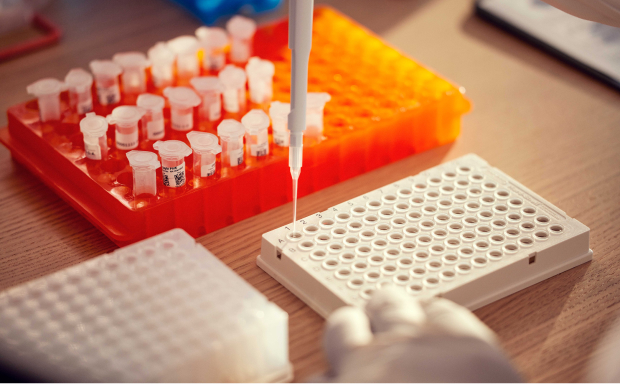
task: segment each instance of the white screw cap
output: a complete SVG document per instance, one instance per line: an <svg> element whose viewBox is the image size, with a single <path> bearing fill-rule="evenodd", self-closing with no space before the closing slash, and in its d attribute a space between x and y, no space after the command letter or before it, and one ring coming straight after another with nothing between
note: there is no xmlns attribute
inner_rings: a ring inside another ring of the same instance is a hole
<svg viewBox="0 0 620 384"><path fill-rule="evenodd" d="M221 153L221 147L218 142L218 137L213 134L205 132L192 131L186 134L192 148L193 149L200 152L210 152L214 154L218 154Z"/></svg>
<svg viewBox="0 0 620 384"><path fill-rule="evenodd" d="M270 123L270 119L264 111L260 109L253 109L246 114L242 117L241 122L245 128L248 134L252 135L256 135L262 130L268 128Z"/></svg>
<svg viewBox="0 0 620 384"><path fill-rule="evenodd" d="M156 154L154 152L133 150L126 153L128 159L131 167L148 167L154 169L152 170L159 168L161 165Z"/></svg>
<svg viewBox="0 0 620 384"><path fill-rule="evenodd" d="M166 141L158 141L153 144L153 148L158 151L160 156L163 157L183 158L190 155L192 152L191 148L188 145L181 141L175 140L170 140Z"/></svg>

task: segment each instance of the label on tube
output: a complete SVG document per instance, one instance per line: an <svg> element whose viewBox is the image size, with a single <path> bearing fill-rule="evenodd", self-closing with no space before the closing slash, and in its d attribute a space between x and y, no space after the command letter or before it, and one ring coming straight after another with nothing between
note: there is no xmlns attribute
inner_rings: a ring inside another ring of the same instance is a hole
<svg viewBox="0 0 620 384"><path fill-rule="evenodd" d="M234 150L230 150L229 159L230 157L230 166L232 167L240 165L243 163L243 147Z"/></svg>
<svg viewBox="0 0 620 384"><path fill-rule="evenodd" d="M85 148L85 154L87 158L94 160L101 160L101 149L99 145L97 144L91 144L84 142Z"/></svg>
<svg viewBox="0 0 620 384"><path fill-rule="evenodd" d="M115 104L120 102L120 89L118 85L116 85L109 87L97 87L97 93L99 100L102 105L106 105Z"/></svg>
<svg viewBox="0 0 620 384"><path fill-rule="evenodd" d="M128 150L136 148L138 145L138 133L137 128L134 132L127 134L122 134L116 131L116 148L123 150Z"/></svg>
<svg viewBox="0 0 620 384"><path fill-rule="evenodd" d="M201 167L201 177L208 177L213 175L214 173L215 175L216 167L216 163L214 162L210 164L203 164Z"/></svg>
<svg viewBox="0 0 620 384"><path fill-rule="evenodd" d="M177 130L184 131L192 129L193 125L193 113L183 114L178 114L172 113L171 120L171 125L173 129Z"/></svg>
<svg viewBox="0 0 620 384"><path fill-rule="evenodd" d="M147 139L150 140L159 140L164 138L164 120L162 119L158 119L160 120L156 120L147 122Z"/></svg>
<svg viewBox="0 0 620 384"><path fill-rule="evenodd" d="M260 144L255 144L250 146L250 151L251 155L257 157L266 156L268 153L269 148L268 146L268 142L264 142Z"/></svg>
<svg viewBox="0 0 620 384"><path fill-rule="evenodd" d="M164 186L169 187L182 187L185 183L185 163L183 163L174 167L166 167L162 166L162 170L163 182Z"/></svg>
<svg viewBox="0 0 620 384"><path fill-rule="evenodd" d="M221 116L221 101L218 100L210 105L209 110L209 120L212 121L218 120Z"/></svg>
<svg viewBox="0 0 620 384"><path fill-rule="evenodd" d="M288 147L290 138L289 136L289 132L285 130L285 131L281 132L273 130L273 138L276 145L283 147Z"/></svg>

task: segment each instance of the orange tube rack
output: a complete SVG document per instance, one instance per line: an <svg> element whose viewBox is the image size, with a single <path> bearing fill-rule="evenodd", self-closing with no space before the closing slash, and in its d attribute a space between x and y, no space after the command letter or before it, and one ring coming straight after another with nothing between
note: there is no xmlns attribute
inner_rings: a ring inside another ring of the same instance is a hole
<svg viewBox="0 0 620 384"><path fill-rule="evenodd" d="M461 116L470 109L470 103L464 96L462 90L399 52L359 25L330 8L322 7L315 10L313 40L309 69L309 92L329 92L333 98L325 106L323 141L304 144L304 159L299 185L300 197L416 153L454 141L459 134ZM125 155L126 151L117 150L114 145L114 126L110 125L107 136L110 152L108 160L94 162L84 157L83 137L78 124L82 116L70 110L66 93L61 96L63 115L61 122L40 123L36 99L8 109L8 128L0 130L0 141L10 149L14 158L30 170L116 243L123 246L177 227L196 237L216 230L292 200L291 179L288 167L288 149L274 145L270 136L270 154L260 160L249 159L235 171L222 170L218 154L216 175L207 178L194 178L191 159L186 159L187 184L177 189L163 187L161 169L157 170L158 195L150 198L134 198L132 190L132 172ZM288 102L290 87L290 52L287 46L288 21L284 20L258 29L254 38L254 55L275 62L274 100ZM167 139L187 140L185 134L170 129L168 106L164 111ZM99 105L93 88L94 112L105 117L113 107ZM217 124L196 121L194 129L215 133ZM153 141L142 140L138 149L153 151ZM124 98L120 104L135 104L135 99ZM155 89L149 79L149 93L162 93ZM237 116L223 114L223 118L241 118L243 112Z"/></svg>

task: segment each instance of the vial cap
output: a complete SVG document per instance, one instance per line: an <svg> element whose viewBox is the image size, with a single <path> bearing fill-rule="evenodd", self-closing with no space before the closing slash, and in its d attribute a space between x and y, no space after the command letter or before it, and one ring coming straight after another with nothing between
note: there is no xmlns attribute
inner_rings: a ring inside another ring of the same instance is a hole
<svg viewBox="0 0 620 384"><path fill-rule="evenodd" d="M214 76L208 76L204 77L195 77L190 80L190 83L195 90L199 93L205 93L215 91L219 93L223 92L224 87L221 81L218 77Z"/></svg>
<svg viewBox="0 0 620 384"><path fill-rule="evenodd" d="M331 94L323 92L321 93L312 92L307 94L307 109L323 109L326 103L331 100Z"/></svg>
<svg viewBox="0 0 620 384"><path fill-rule="evenodd" d="M136 123L142 118L145 113L145 109L135 106L121 106L114 108L111 114L106 117L108 123L113 124L124 124Z"/></svg>
<svg viewBox="0 0 620 384"><path fill-rule="evenodd" d="M158 141L153 144L153 148L158 151L160 156L165 157L170 157L183 158L190 155L192 153L191 149L188 145L181 141L175 140L169 140L167 141Z"/></svg>
<svg viewBox="0 0 620 384"><path fill-rule="evenodd" d="M139 107L149 110L154 111L163 109L165 105L165 100L162 96L146 93L144 94L140 94L137 99L136 104Z"/></svg>
<svg viewBox="0 0 620 384"><path fill-rule="evenodd" d="M251 38L254 34L256 30L256 22L253 20L246 17L237 15L231 18L226 24L226 28L231 35L238 38L243 39L247 39Z"/></svg>
<svg viewBox="0 0 620 384"><path fill-rule="evenodd" d="M174 54L179 55L191 54L196 52L199 48L199 43L196 37L188 35L183 35L170 40L167 42L167 46Z"/></svg>
<svg viewBox="0 0 620 384"><path fill-rule="evenodd" d="M85 70L81 68L70 69L65 78L65 82L68 87L76 89L78 91L84 91L88 89L92 86L93 81L93 77L90 73Z"/></svg>
<svg viewBox="0 0 620 384"><path fill-rule="evenodd" d="M67 88L66 87L65 83L53 78L46 78L37 81L27 86L27 92L35 96L41 96L58 94Z"/></svg>
<svg viewBox="0 0 620 384"><path fill-rule="evenodd" d="M197 95L195 91L188 87L166 87L163 92L164 96L168 99L171 104L173 104L184 107L193 107L198 106L201 102L201 98Z"/></svg>
<svg viewBox="0 0 620 384"><path fill-rule="evenodd" d="M228 141L242 137L245 133L245 129L244 125L237 121L233 119L224 119L218 126L217 130L218 136L224 140Z"/></svg>
<svg viewBox="0 0 620 384"><path fill-rule="evenodd" d="M156 154L154 152L133 150L126 153L129 162L131 167L148 167L154 169L152 170L159 168L161 165Z"/></svg>
<svg viewBox="0 0 620 384"><path fill-rule="evenodd" d="M106 119L102 116L98 116L93 112L89 112L79 123L80 127L80 131L85 134L91 136L100 137L106 134L108 127L108 123Z"/></svg>
<svg viewBox="0 0 620 384"><path fill-rule="evenodd" d="M122 72L122 68L116 63L110 60L94 60L90 62L90 66L91 70L95 76L100 75L112 77L119 76Z"/></svg>
<svg viewBox="0 0 620 384"><path fill-rule="evenodd" d="M274 101L270 103L269 114L273 120L274 117L283 117L283 115L288 115L290 112L290 103L285 103L277 101Z"/></svg>
<svg viewBox="0 0 620 384"><path fill-rule="evenodd" d="M170 64L174 62L175 58L175 53L167 47L166 43L162 42L159 42L149 49L147 53L149 58L153 64L157 65L158 64Z"/></svg>
<svg viewBox="0 0 620 384"><path fill-rule="evenodd" d="M118 53L113 56L113 61L119 65L123 68L138 68L143 69L149 66L151 64L144 53L140 52L126 52L122 53Z"/></svg>
<svg viewBox="0 0 620 384"><path fill-rule="evenodd" d="M215 27L210 28L203 26L197 29L195 33L197 37L201 42L205 46L212 49L225 47L229 43L228 36L226 32L223 28Z"/></svg>
<svg viewBox="0 0 620 384"><path fill-rule="evenodd" d="M267 115L263 110L257 109L253 109L246 114L242 117L241 121L247 132L251 135L257 135L262 129L267 129L270 123L269 117Z"/></svg>
<svg viewBox="0 0 620 384"><path fill-rule="evenodd" d="M244 87L247 79L246 74L244 70L232 64L228 64L221 70L218 76L225 88L229 88L236 89Z"/></svg>
<svg viewBox="0 0 620 384"><path fill-rule="evenodd" d="M275 72L275 68L274 64L270 61L261 59L257 57L251 57L246 66L246 70L248 77L261 77L259 78L268 77L273 77Z"/></svg>
<svg viewBox="0 0 620 384"><path fill-rule="evenodd" d="M192 131L187 133L187 137L193 150L200 151L210 152L214 154L221 153L221 147L218 142L218 137L213 134L205 132Z"/></svg>

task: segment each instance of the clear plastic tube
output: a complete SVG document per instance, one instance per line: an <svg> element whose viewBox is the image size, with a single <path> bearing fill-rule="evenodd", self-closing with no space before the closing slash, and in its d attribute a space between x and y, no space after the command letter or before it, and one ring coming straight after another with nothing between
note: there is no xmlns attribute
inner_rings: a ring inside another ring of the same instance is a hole
<svg viewBox="0 0 620 384"><path fill-rule="evenodd" d="M202 99L202 101L199 107L199 121L215 121L221 118L221 111L222 107L221 96L223 89L223 85L219 78L214 76L210 76L206 77L198 77L191 79L190 83Z"/></svg>
<svg viewBox="0 0 620 384"><path fill-rule="evenodd" d="M163 93L170 103L171 123L172 129L179 131L186 131L191 130L194 126L193 109L201 103L201 100L194 90L188 87L168 87L164 89Z"/></svg>
<svg viewBox="0 0 620 384"><path fill-rule="evenodd" d="M121 67L123 71L121 76L124 94L138 94L146 91L146 68L151 64L143 53L139 52L126 52L124 53L118 53L113 56L113 61Z"/></svg>
<svg viewBox="0 0 620 384"><path fill-rule="evenodd" d="M201 44L204 49L204 55L202 65L203 69L207 71L218 71L222 69L226 62L226 50L229 44L228 37L224 29L216 27L211 28L202 26L197 29L195 33Z"/></svg>
<svg viewBox="0 0 620 384"><path fill-rule="evenodd" d="M113 105L119 103L121 99L120 89L118 77L122 72L122 68L117 64L109 60L95 60L90 62L90 67L95 79L98 99L101 105Z"/></svg>
<svg viewBox="0 0 620 384"><path fill-rule="evenodd" d="M324 126L323 121L325 104L332 98L328 93L314 93L312 92L307 94L307 106L306 127L306 131L304 132L304 136L311 140L321 141Z"/></svg>
<svg viewBox="0 0 620 384"><path fill-rule="evenodd" d="M167 42L167 46L176 56L177 80L177 85L188 85L191 78L199 75L200 66L197 54L200 47L197 37L187 35L185 36L180 36Z"/></svg>
<svg viewBox="0 0 620 384"><path fill-rule="evenodd" d="M224 110L231 113L239 113L245 111L247 103L246 98L246 92L245 87L247 78L244 70L233 65L230 64L225 66L218 76L224 87L223 96Z"/></svg>
<svg viewBox="0 0 620 384"><path fill-rule="evenodd" d="M162 169L163 183L165 187L178 188L184 186L186 182L186 174L184 158L192 153L192 150L184 142L176 140L170 140L166 141L158 141L153 144L154 149L158 151L161 159Z"/></svg>
<svg viewBox="0 0 620 384"><path fill-rule="evenodd" d="M193 151L193 172L195 178L200 178L209 177L215 174L216 170L216 155L222 152L222 148L218 143L218 137L210 133L193 131L186 134Z"/></svg>
<svg viewBox="0 0 620 384"><path fill-rule="evenodd" d="M132 168L133 178L133 188L134 196L148 195L157 196L156 173L156 169L161 166L156 154L152 152L131 150L126 155Z"/></svg>
<svg viewBox="0 0 620 384"><path fill-rule="evenodd" d="M253 109L244 116L241 121L246 131L246 149L249 156L256 157L260 157L267 156L269 153L268 128L270 123L269 118L263 110L257 109Z"/></svg>
<svg viewBox="0 0 620 384"><path fill-rule="evenodd" d="M88 159L95 160L103 160L107 158L108 151L107 140L107 135L108 123L104 117L95 115L96 114L90 111L80 122L80 129L84 137L84 143L85 155Z"/></svg>
<svg viewBox="0 0 620 384"><path fill-rule="evenodd" d="M112 113L106 117L108 123L116 125L115 142L117 149L122 150L129 150L137 148L139 141L138 123L145 113L145 110L136 106L120 106L113 109Z"/></svg>
<svg viewBox="0 0 620 384"><path fill-rule="evenodd" d="M272 122L273 138L275 144L281 147L289 147L290 133L288 129L288 115L290 112L290 103L284 103L275 101L270 104L269 114Z"/></svg>
<svg viewBox="0 0 620 384"><path fill-rule="evenodd" d="M242 123L232 119L224 119L219 125L217 131L221 140L222 152L222 167L236 167L244 163L244 150L243 141L245 129Z"/></svg>
<svg viewBox="0 0 620 384"><path fill-rule="evenodd" d="M266 104L272 101L273 89L273 76L275 72L274 64L270 61L261 59L257 57L250 58L246 67L246 74L247 72L250 99L253 103L260 104Z"/></svg>
<svg viewBox="0 0 620 384"><path fill-rule="evenodd" d="M39 113L41 122L45 122L59 120L61 119L61 114L60 93L66 89L65 83L53 78L45 78L47 79L42 79L32 84L27 87L27 92L37 97L38 101Z"/></svg>
<svg viewBox="0 0 620 384"><path fill-rule="evenodd" d="M65 83L69 91L69 98L71 107L79 114L85 114L93 110L93 102L91 90L93 80L93 76L88 72L81 68L76 68L69 71L65 78Z"/></svg>
<svg viewBox="0 0 620 384"><path fill-rule="evenodd" d="M145 112L144 116L142 118L143 139L150 140L160 140L164 138L165 134L165 128L163 110L165 103L165 99L160 96L146 93L138 96L136 106L143 108Z"/></svg>
<svg viewBox="0 0 620 384"><path fill-rule="evenodd" d="M253 39L256 29L256 23L251 19L238 15L233 17L227 22L226 27L231 41L230 56L230 61L237 63L246 63L252 55L252 45Z"/></svg>
<svg viewBox="0 0 620 384"><path fill-rule="evenodd" d="M174 68L175 56L174 52L170 50L164 42L159 42L149 49L147 54L151 63L151 73L154 85L158 88L164 88L173 85L174 79Z"/></svg>

